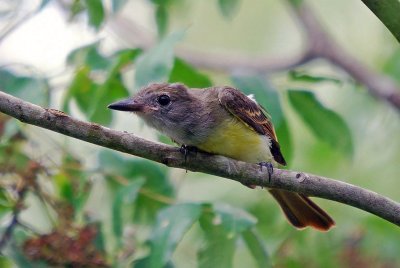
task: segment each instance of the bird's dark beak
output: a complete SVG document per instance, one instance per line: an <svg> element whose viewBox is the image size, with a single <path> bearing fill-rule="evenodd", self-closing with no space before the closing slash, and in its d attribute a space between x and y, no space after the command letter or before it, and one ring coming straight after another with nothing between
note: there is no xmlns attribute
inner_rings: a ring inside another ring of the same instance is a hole
<svg viewBox="0 0 400 268"><path fill-rule="evenodd" d="M131 98L123 100L108 105L108 108L111 109L121 111L137 112L141 112L143 110L144 106L143 104L139 103L133 99Z"/></svg>

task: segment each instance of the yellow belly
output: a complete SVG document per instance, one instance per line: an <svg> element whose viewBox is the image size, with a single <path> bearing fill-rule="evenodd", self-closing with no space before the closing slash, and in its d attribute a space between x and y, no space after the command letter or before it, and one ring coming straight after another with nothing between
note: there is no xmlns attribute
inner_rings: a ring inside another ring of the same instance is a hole
<svg viewBox="0 0 400 268"><path fill-rule="evenodd" d="M235 119L227 120L220 124L217 130L208 137L206 141L195 146L204 151L225 156L242 161L256 163L266 161L272 161L273 159L269 147L269 139L265 136L259 134L243 123Z"/></svg>

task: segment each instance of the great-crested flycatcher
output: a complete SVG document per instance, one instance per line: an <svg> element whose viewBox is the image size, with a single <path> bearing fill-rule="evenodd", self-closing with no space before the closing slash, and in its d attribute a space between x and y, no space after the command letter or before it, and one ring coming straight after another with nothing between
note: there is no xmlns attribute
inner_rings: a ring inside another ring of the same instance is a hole
<svg viewBox="0 0 400 268"><path fill-rule="evenodd" d="M271 121L265 110L253 100L234 88L230 87L214 87L202 89L189 89L185 85L176 83L172 84L162 83L158 84L152 84L139 91L134 97L111 104L108 108L116 110L133 112L143 119L147 124L165 134L180 145L193 146L203 151L224 156L251 163L269 162L275 166L286 165ZM322 231L326 231L336 224L330 216L307 197L302 194L281 190L269 189L269 191L277 201L291 224L297 228L303 228L310 226Z"/></svg>

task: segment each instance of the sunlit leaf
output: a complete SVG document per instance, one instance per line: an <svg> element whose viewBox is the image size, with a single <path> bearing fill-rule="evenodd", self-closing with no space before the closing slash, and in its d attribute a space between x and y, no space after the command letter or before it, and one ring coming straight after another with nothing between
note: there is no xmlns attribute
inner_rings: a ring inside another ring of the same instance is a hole
<svg viewBox="0 0 400 268"><path fill-rule="evenodd" d="M264 77L258 76L233 76L232 80L235 86L247 95L253 94L256 100L270 115L275 128L282 153L287 163L290 163L292 156L292 142L287 122L281 106L281 102L280 97L276 90L270 85Z"/></svg>
<svg viewBox="0 0 400 268"><path fill-rule="evenodd" d="M164 267L170 260L172 255L178 243L182 238L183 236L200 216L202 208L201 204L190 203L188 204L180 204L171 206L164 209L157 215L157 222L151 233L149 241L150 249L150 255L141 261L139 267L153 267L151 268Z"/></svg>
<svg viewBox="0 0 400 268"><path fill-rule="evenodd" d="M49 92L49 88L48 81L45 79L29 76L19 75L6 69L0 69L1 90L12 95L20 98L26 101L34 103L38 105L44 106L48 106Z"/></svg>
<svg viewBox="0 0 400 268"><path fill-rule="evenodd" d="M125 204L132 204L136 199L139 190L143 185L146 181L143 179L139 179L130 183L129 185L121 187L116 193L113 201L112 210L112 223L113 231L115 236L119 241L122 237L123 225L123 220L122 209Z"/></svg>
<svg viewBox="0 0 400 268"><path fill-rule="evenodd" d="M102 0L84 0L88 13L89 20L89 24L98 30L103 23L105 14L103 5Z"/></svg>
<svg viewBox="0 0 400 268"><path fill-rule="evenodd" d="M168 81L172 83L177 82L183 83L189 87L202 88L208 87L212 86L210 79L205 75L201 73L192 66L187 63L183 60L175 57L174 65Z"/></svg>
<svg viewBox="0 0 400 268"><path fill-rule="evenodd" d="M222 15L228 18L232 17L237 11L238 10L239 2L241 1L237 0L218 0L218 5Z"/></svg>
<svg viewBox="0 0 400 268"><path fill-rule="evenodd" d="M272 267L271 259L270 258L267 249L266 249L263 241L255 231L250 229L250 230L243 231L242 236L250 252L253 256L259 268L263 268Z"/></svg>
<svg viewBox="0 0 400 268"><path fill-rule="evenodd" d="M308 91L298 90L289 90L288 94L290 102L298 114L310 128L317 137L330 145L334 148L350 156L353 154L353 145L351 133L349 128L343 119L338 114L322 105L317 99L314 94Z"/></svg>
<svg viewBox="0 0 400 268"><path fill-rule="evenodd" d="M174 45L182 39L186 31L179 31L181 32L176 32L166 37L157 45L139 57L136 62L135 84L136 88L139 88L149 84L151 82L164 82L168 81L168 78L173 67L174 61L174 50L173 52Z"/></svg>

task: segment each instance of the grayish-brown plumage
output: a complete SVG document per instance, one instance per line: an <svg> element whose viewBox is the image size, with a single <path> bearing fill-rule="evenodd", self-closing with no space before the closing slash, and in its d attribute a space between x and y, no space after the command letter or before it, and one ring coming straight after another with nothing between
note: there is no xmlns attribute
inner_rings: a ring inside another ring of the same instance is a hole
<svg viewBox="0 0 400 268"><path fill-rule="evenodd" d="M230 87L214 87L203 89L190 89L182 84L174 84L163 83L159 84L152 84L142 89L134 97L109 105L111 109L134 112L148 124L166 135L179 144L196 147L204 151L251 163L270 162L274 165L286 165L286 161L282 155L272 122L264 109L253 100L234 88ZM269 191L278 202L290 223L298 228L304 228L310 226L323 231L329 230L335 224L330 216L307 197L303 195L282 190L269 189Z"/></svg>

